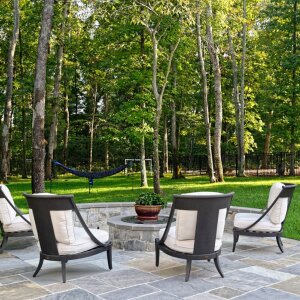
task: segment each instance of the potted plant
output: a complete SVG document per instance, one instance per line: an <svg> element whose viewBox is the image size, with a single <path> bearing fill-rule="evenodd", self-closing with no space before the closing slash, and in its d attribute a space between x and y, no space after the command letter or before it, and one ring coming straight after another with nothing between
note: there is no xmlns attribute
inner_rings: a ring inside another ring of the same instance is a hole
<svg viewBox="0 0 300 300"><path fill-rule="evenodd" d="M148 193L143 193L139 195L138 199L135 202L135 210L137 214L137 218L142 221L149 220L156 220L158 219L158 215L161 209L167 206L167 201L163 199L160 195L153 192L146 192Z"/></svg>

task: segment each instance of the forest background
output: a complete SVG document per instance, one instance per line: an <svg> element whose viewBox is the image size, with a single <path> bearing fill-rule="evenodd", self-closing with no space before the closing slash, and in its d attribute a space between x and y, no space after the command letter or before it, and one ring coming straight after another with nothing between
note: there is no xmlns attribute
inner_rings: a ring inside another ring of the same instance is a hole
<svg viewBox="0 0 300 300"><path fill-rule="evenodd" d="M207 154L208 172L211 182L224 181L222 157L225 153L238 153L238 176L245 176L245 153L261 153L290 152L289 175L294 175L296 153L299 148L299 22L298 0L243 0L190 1L186 0L168 1L140 1L44 0L1 0L0 8L0 103L3 114L1 121L1 179L7 182L12 162L17 162L22 168L22 176L27 177L26 165L32 157L33 170L32 189L36 191L44 191L44 179L51 177L51 160L56 159L70 166L91 170L110 169L123 163L125 158L138 158L142 160L142 185L147 186L144 158L154 158L154 190L160 193L160 176L169 170L170 160L174 179L180 177L180 158L185 155Z"/></svg>

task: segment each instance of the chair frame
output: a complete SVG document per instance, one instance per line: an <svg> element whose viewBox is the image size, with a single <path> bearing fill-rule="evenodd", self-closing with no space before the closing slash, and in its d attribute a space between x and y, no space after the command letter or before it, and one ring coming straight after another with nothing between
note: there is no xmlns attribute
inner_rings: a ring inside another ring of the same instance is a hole
<svg viewBox="0 0 300 300"><path fill-rule="evenodd" d="M269 237L276 237L276 241L279 248L282 253L284 252L283 245L281 238L283 230L283 228L288 212L291 202L294 190L295 190L296 186L295 184L287 183L283 183L284 185L281 192L279 194L270 206L262 210L263 214L254 222L250 225L248 227L244 228L233 227L233 247L232 252L235 252L236 245L239 239L240 235L248 236ZM251 231L251 228L256 225L259 221L263 219L277 202L281 198L288 198L288 203L286 215L284 219L281 223L281 227L279 231L271 231L267 232L257 231Z"/></svg>
<svg viewBox="0 0 300 300"><path fill-rule="evenodd" d="M40 246L41 247L39 263L33 275L34 278L38 274L42 267L44 260L59 261L61 262L62 272L62 280L64 284L66 281L66 263L71 260L88 257L106 251L107 253L108 266L111 271L112 267L112 243L110 240L104 244L99 241L92 233L84 221L73 199L74 195L48 195L28 194L24 193L30 209L32 209L36 225ZM57 244L51 219L50 211L71 210L75 213L80 223L87 234L97 246L94 248L80 253L65 255L61 255L58 253ZM49 201L44 201L42 206L39 202L41 198Z"/></svg>
<svg viewBox="0 0 300 300"><path fill-rule="evenodd" d="M32 236L33 234L32 230L24 231L9 232L5 232L3 225L0 220L0 230L2 237L2 241L0 247L0 255L4 251L8 241L9 236L10 237L17 237ZM5 198L5 199L11 207L15 210L16 214L22 218L27 224L31 225L31 223L22 215L24 214L18 207L14 206L11 202L7 197L3 191L1 185L0 188L0 198Z"/></svg>
<svg viewBox="0 0 300 300"><path fill-rule="evenodd" d="M216 238L216 234L218 223L218 219L219 209L226 208L228 214L230 203L234 193L227 193L229 194L211 195L190 195L186 194L173 196L173 203L165 231L161 239L156 238L155 242L156 264L157 268L159 265L159 260L160 250L171 256L187 260L185 281L189 281L192 260L205 260L209 261L213 259L217 270L221 277L225 277L224 276L219 264L219 256L221 253L221 247L216 252L214 249ZM172 222L174 215L176 209L181 210L190 210L197 211L197 217L195 233L194 248L193 253L186 253L177 251L170 248L165 244ZM203 234L203 228L205 228L205 234Z"/></svg>

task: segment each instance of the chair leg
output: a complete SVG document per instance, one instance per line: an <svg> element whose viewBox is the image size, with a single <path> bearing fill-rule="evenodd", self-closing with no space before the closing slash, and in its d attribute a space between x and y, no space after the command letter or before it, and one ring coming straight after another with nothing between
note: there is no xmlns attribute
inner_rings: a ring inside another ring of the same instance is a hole
<svg viewBox="0 0 300 300"><path fill-rule="evenodd" d="M66 261L64 260L61 261L62 271L62 279L63 283L66 283Z"/></svg>
<svg viewBox="0 0 300 300"><path fill-rule="evenodd" d="M159 266L160 258L160 252L157 242L155 242L155 264L157 268Z"/></svg>
<svg viewBox="0 0 300 300"><path fill-rule="evenodd" d="M112 245L110 245L107 251L107 258L109 270L113 269L112 268Z"/></svg>
<svg viewBox="0 0 300 300"><path fill-rule="evenodd" d="M4 234L6 233L4 233L0 248L0 253L3 253L4 250L8 240L8 237Z"/></svg>
<svg viewBox="0 0 300 300"><path fill-rule="evenodd" d="M214 257L214 262L217 269L221 277L224 278L224 276L221 269L219 264L219 260L218 255L215 259Z"/></svg>
<svg viewBox="0 0 300 300"><path fill-rule="evenodd" d="M40 258L39 263L36 270L35 271L33 275L33 277L37 277L36 276L41 269L43 264L44 259L40 253Z"/></svg>
<svg viewBox="0 0 300 300"><path fill-rule="evenodd" d="M190 274L191 268L191 264L192 260L191 259L187 259L186 270L185 282L189 281Z"/></svg>
<svg viewBox="0 0 300 300"><path fill-rule="evenodd" d="M279 235L277 235L276 238L277 244L281 252L284 253L283 244L281 239Z"/></svg>
<svg viewBox="0 0 300 300"><path fill-rule="evenodd" d="M234 231L233 234L233 247L232 252L235 252L236 244L238 242L239 238L239 234L238 233Z"/></svg>

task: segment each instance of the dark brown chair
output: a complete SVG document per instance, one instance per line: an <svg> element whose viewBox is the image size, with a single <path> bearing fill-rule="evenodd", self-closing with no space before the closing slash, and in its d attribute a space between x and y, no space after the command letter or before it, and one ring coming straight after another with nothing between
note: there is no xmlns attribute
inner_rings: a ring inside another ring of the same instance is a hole
<svg viewBox="0 0 300 300"><path fill-rule="evenodd" d="M284 224L288 210L290 206L292 198L296 185L288 183L282 183L278 182L273 184L270 190L267 208L263 210L263 212L259 214L255 213L237 213L234 218L233 237L233 247L232 251L234 252L240 235L248 236L269 237L276 237L277 244L281 252L284 252L281 238Z"/></svg>
<svg viewBox="0 0 300 300"><path fill-rule="evenodd" d="M0 183L0 231L2 236L2 240L0 248L0 253L2 253L6 246L9 237L15 237L32 236L33 234L30 223L29 219L29 215L24 214L15 206L14 201L9 190L6 185Z"/></svg>
<svg viewBox="0 0 300 300"><path fill-rule="evenodd" d="M156 239L155 243L156 255L156 266L159 267L159 256L160 250L173 257L182 258L187 260L185 281L189 281L192 260L208 260L213 259L216 267L221 277L224 277L219 264L219 255L221 254L222 238L225 225L225 221L230 205L234 193L225 194L208 192L173 195L173 203L166 228L160 231L160 239ZM175 227L171 227L172 221L175 211L177 211Z"/></svg>
<svg viewBox="0 0 300 300"><path fill-rule="evenodd" d="M66 265L67 261L91 256L106 251L109 269L112 269L112 244L106 231L95 229L89 229L83 219L78 209L73 200L73 195L34 194L24 194L27 200L29 207L29 213L32 224L33 233L39 242L40 250L40 260L36 270L33 275L34 278L42 267L44 259L61 262L62 270L62 279L65 284L66 281ZM74 227L73 214L76 215L82 227Z"/></svg>

